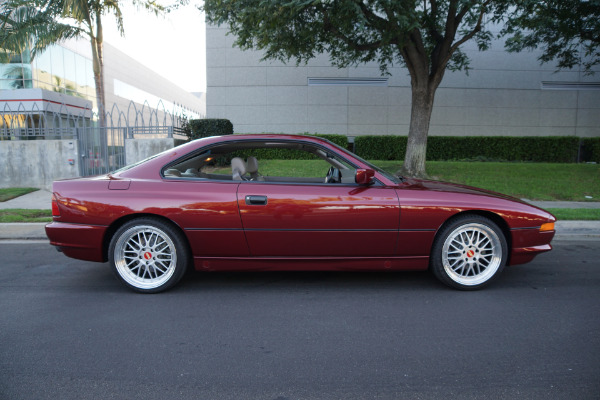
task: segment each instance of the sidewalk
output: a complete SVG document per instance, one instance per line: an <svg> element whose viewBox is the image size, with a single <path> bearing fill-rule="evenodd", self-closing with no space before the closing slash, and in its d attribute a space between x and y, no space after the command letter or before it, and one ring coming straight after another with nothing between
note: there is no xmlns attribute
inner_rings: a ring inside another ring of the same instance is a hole
<svg viewBox="0 0 600 400"><path fill-rule="evenodd" d="M600 221L558 221L556 225L556 232L555 240L600 240ZM47 223L0 223L0 241L5 240L47 240L44 227ZM39 190L5 202L0 202L0 209L18 208L33 209L51 209L51 192L44 190ZM538 201L528 201L529 203L542 208L600 208L600 202L560 202Z"/></svg>
<svg viewBox="0 0 600 400"><path fill-rule="evenodd" d="M52 193L44 189L26 194L10 200L4 202L0 202L0 209L51 209L51 203Z"/></svg>

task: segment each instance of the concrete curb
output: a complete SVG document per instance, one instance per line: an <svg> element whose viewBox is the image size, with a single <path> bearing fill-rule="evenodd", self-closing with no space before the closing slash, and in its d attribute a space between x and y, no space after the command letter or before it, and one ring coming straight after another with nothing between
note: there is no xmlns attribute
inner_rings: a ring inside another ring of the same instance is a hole
<svg viewBox="0 0 600 400"><path fill-rule="evenodd" d="M555 240L566 240L591 239L600 240L600 221L558 221L556 224L556 231ZM47 223L0 223L0 241L13 240L48 240L44 228Z"/></svg>
<svg viewBox="0 0 600 400"><path fill-rule="evenodd" d="M48 240L45 231L45 225L48 223L0 223L0 240Z"/></svg>

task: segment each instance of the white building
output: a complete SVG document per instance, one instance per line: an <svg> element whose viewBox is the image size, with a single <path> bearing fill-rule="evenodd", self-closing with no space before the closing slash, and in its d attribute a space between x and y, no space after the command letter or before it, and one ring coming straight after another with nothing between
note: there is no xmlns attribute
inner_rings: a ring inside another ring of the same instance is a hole
<svg viewBox="0 0 600 400"><path fill-rule="evenodd" d="M11 106L13 113L20 105L29 106L33 100L38 103L37 110L51 110L59 113L63 103L68 106L75 105L82 108L97 110L95 87L90 44L85 40L71 40L59 45L54 45L32 60L27 52L14 56L9 64L0 64L0 101L4 106L0 112L6 112L7 104ZM179 115L183 114L189 118L200 118L205 116L205 101L204 94L194 95L177 86L109 44L104 43L104 54L105 91L107 111L112 112L116 106L120 112L131 118L143 109L146 116L148 108Z"/></svg>
<svg viewBox="0 0 600 400"><path fill-rule="evenodd" d="M226 35L228 28L208 25L207 33L207 117L231 119L236 133L254 133L265 132L341 134L351 136L371 134L382 135L408 135L411 105L410 80L406 68L396 67L390 69L391 76L382 77L377 64L341 69L333 67L325 54L297 68L293 61L288 65L274 61L261 62L262 53L255 51L242 51L232 46L234 38ZM436 94L430 130L431 135L467 136L474 135L540 136L574 136L587 137L600 136L600 71L594 76L585 76L578 70L556 72L553 65L539 65L535 51L511 54L504 51L502 42L496 40L490 50L480 53L472 42L462 48L470 55L472 68L468 76L463 72L447 72Z"/></svg>

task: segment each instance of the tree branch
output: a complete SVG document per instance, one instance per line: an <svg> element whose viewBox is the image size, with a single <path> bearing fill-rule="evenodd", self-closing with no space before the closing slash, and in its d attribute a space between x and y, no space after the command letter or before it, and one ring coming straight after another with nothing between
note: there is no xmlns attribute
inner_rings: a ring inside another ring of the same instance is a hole
<svg viewBox="0 0 600 400"><path fill-rule="evenodd" d="M451 47L450 52L450 57L458 47L475 36L481 29L482 23L483 18L486 12L487 5L492 1L488 0L482 4L479 15L478 20L476 25L471 32L464 36Z"/></svg>

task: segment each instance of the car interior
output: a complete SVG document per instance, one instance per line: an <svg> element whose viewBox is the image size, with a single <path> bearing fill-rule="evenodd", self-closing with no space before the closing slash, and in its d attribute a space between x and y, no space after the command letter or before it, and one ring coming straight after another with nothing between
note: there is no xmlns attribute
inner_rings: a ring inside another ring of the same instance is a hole
<svg viewBox="0 0 600 400"><path fill-rule="evenodd" d="M246 141L244 142L231 142L203 149L199 152L166 167L163 172L164 178L189 179L200 179L242 181L271 182L311 183L327 183L331 184L342 183L355 183L356 169L344 159L320 146L302 143L283 141ZM273 158L287 160L287 166L291 165L290 172L284 176L273 175L270 170L261 167L269 164ZM302 176L293 168L293 164L298 165L307 160L317 160L318 167L321 171L315 172L313 176Z"/></svg>

